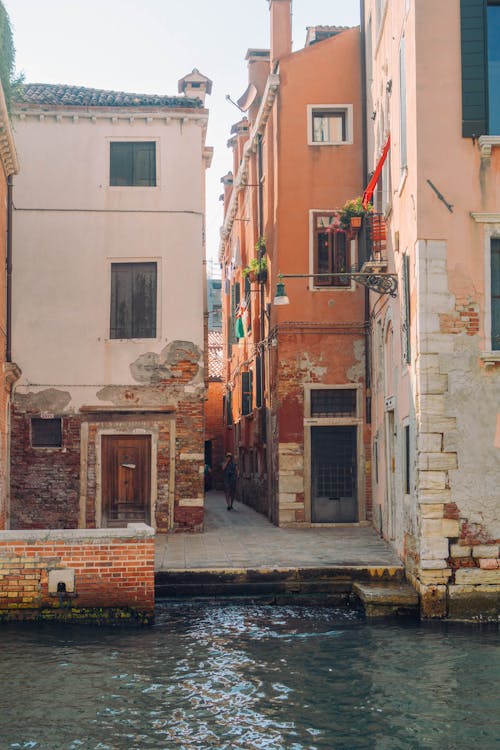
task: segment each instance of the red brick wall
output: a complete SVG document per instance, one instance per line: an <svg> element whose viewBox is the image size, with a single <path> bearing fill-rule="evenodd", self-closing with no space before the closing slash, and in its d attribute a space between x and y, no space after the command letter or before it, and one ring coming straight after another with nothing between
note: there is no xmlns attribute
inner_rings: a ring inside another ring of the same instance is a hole
<svg viewBox="0 0 500 750"><path fill-rule="evenodd" d="M49 536L36 532L19 533L14 531L0 532L0 619L31 619L38 618L95 621L109 621L110 617L117 622L134 620L139 623L152 619L154 607L154 534L145 525L141 531L121 530L90 532L51 532ZM53 570L73 569L75 573L75 597L69 594L62 597L48 593L48 573Z"/></svg>
<svg viewBox="0 0 500 750"><path fill-rule="evenodd" d="M223 412L223 400L224 386L222 382L216 381L210 381L208 385L208 395L205 404L205 439L211 441L212 445L212 483L214 488L223 488L221 465L224 459L224 435Z"/></svg>
<svg viewBox="0 0 500 750"><path fill-rule="evenodd" d="M11 478L10 529L77 528L79 515L80 469L80 431L81 417L66 414L63 418L63 448L32 448L30 434L31 414L23 413L13 408L11 426Z"/></svg>

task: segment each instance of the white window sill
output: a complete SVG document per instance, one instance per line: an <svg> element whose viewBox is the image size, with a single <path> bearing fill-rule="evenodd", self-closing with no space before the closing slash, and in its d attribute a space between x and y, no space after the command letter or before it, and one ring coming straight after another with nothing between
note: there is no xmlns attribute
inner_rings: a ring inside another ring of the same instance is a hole
<svg viewBox="0 0 500 750"><path fill-rule="evenodd" d="M480 359L484 362L487 367L491 367L500 362L500 351L487 351L480 354Z"/></svg>
<svg viewBox="0 0 500 750"><path fill-rule="evenodd" d="M500 136L480 136L478 140L478 144L481 152L481 157L491 157L491 152L493 147L500 147Z"/></svg>

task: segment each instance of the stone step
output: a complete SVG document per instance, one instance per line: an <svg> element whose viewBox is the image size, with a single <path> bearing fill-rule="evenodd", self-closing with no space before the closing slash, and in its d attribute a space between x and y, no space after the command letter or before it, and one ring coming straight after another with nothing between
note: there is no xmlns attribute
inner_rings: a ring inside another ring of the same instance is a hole
<svg viewBox="0 0 500 750"><path fill-rule="evenodd" d="M400 566L340 566L325 567L278 568L202 569L161 571L155 574L155 590L157 599L229 596L239 597L243 596L296 595L317 595L348 594L352 591L354 582L390 582L396 584L404 581L404 569Z"/></svg>
<svg viewBox="0 0 500 750"><path fill-rule="evenodd" d="M384 617L396 615L417 615L419 610L419 598L417 593L409 583L402 581L398 582L354 581L352 591L360 599L364 607L367 617Z"/></svg>

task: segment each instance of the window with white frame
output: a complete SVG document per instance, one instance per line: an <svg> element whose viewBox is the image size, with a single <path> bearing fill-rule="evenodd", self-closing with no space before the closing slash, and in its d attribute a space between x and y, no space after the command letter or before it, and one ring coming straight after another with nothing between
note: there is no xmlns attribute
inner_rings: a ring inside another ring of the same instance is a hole
<svg viewBox="0 0 500 750"><path fill-rule="evenodd" d="M110 338L115 339L150 338L156 338L157 322L157 262L121 262L111 264Z"/></svg>
<svg viewBox="0 0 500 750"><path fill-rule="evenodd" d="M339 274L349 273L349 244L346 233L336 225L337 218L335 212L328 212L312 211L312 236L314 277L313 282L314 286L329 287L351 287L351 278Z"/></svg>
<svg viewBox="0 0 500 750"><path fill-rule="evenodd" d="M308 141L309 145L340 145L352 143L352 105L308 105Z"/></svg>
<svg viewBox="0 0 500 750"><path fill-rule="evenodd" d="M110 146L110 186L143 187L156 187L156 141L111 141Z"/></svg>

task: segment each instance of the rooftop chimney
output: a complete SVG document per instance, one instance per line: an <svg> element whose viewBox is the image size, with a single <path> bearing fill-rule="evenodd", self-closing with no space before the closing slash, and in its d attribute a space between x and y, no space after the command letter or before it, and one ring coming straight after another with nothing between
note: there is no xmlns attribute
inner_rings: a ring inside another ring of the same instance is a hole
<svg viewBox="0 0 500 750"><path fill-rule="evenodd" d="M291 31L291 0L269 0L270 16L271 57L271 71L273 71L276 63L281 57L290 53L292 48Z"/></svg>

